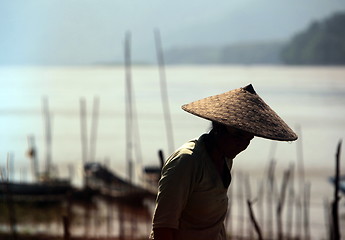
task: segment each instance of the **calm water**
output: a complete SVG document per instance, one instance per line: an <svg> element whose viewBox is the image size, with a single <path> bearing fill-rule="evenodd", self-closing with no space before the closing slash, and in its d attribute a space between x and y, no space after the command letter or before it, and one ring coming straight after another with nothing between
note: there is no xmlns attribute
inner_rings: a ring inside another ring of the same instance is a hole
<svg viewBox="0 0 345 240"><path fill-rule="evenodd" d="M297 164L298 149L302 150L307 180L311 182L311 200L317 207L312 216L316 226L323 225L323 214L322 205L325 198L331 199L332 186L327 183L327 177L333 174L335 150L338 142L345 134L345 67L319 67L219 66L181 66L167 67L166 71L175 147L192 138L197 137L209 128L209 122L186 113L180 109L181 105L204 97L220 93L252 83L257 92L300 136L299 142L288 143L271 141L258 138L253 140L250 147L236 158L233 171L250 173L253 185L257 185L256 180L261 178L269 161L272 157L276 159L278 175L292 163ZM44 118L42 114L42 98L47 96L52 117L52 161L58 168L59 175L65 178L68 174L67 167L71 163L75 169L80 169L81 162L80 98L86 98L88 114L88 137L90 137L93 99L97 95L100 99L100 106L95 156L98 161L108 161L111 167L119 174L125 176L126 149L125 140L125 74L123 67L0 67L1 91L0 116L0 166L6 167L7 152L14 155L14 173L11 179L31 181L30 162L26 154L28 147L27 136L35 136L41 170L44 166L46 153ZM136 136L133 151L134 158L140 159L144 165L158 165L157 150L163 149L166 157L169 153L160 94L158 69L153 66L148 67L134 67L132 73L133 90L139 132ZM72 181L79 182L78 173Z"/></svg>

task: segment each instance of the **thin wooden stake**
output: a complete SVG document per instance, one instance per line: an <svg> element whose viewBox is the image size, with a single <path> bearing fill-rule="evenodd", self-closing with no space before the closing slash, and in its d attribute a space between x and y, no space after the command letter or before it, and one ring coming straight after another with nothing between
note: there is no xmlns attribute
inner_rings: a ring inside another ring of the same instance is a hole
<svg viewBox="0 0 345 240"><path fill-rule="evenodd" d="M86 102L84 98L81 98L80 101L80 108L81 134L81 141L82 159L83 179L83 181L84 187L88 187L88 182L85 171L85 165L88 161L88 154L87 127L87 121L86 106Z"/></svg>
<svg viewBox="0 0 345 240"><path fill-rule="evenodd" d="M274 216L273 212L276 195L276 191L275 178L275 169L276 161L272 160L269 165L267 175L267 185L266 189L267 205L267 224L268 228L267 232L268 236L274 236L274 226L273 216Z"/></svg>
<svg viewBox="0 0 345 240"><path fill-rule="evenodd" d="M296 204L295 227L295 238L301 238L302 233L301 228L303 215L302 217L302 209L301 198L302 197L298 196L296 198Z"/></svg>
<svg viewBox="0 0 345 240"><path fill-rule="evenodd" d="M264 186L264 180L261 180L258 187L257 198L257 207L259 214L259 221L261 224L262 233L263 232L265 232L264 228L265 226L265 222L264 205L264 195L265 191Z"/></svg>
<svg viewBox="0 0 345 240"><path fill-rule="evenodd" d="M166 128L168 145L168 149L171 154L174 150L174 140L172 124L170 113L169 102L167 87L165 70L164 55L163 53L161 39L159 30L155 30L155 43L159 68L160 84L161 96L163 107L164 116Z"/></svg>
<svg viewBox="0 0 345 240"><path fill-rule="evenodd" d="M294 205L294 199L295 195L294 186L294 164L291 164L290 167L290 181L288 193L287 211L286 228L286 234L288 239L292 238L292 225L293 221Z"/></svg>
<svg viewBox="0 0 345 240"><path fill-rule="evenodd" d="M310 183L306 183L303 197L304 201L303 200L304 216L304 238L305 240L309 240L310 238L310 227L309 220L310 216L309 212L310 206L310 197L311 185Z"/></svg>
<svg viewBox="0 0 345 240"><path fill-rule="evenodd" d="M340 140L337 147L336 157L335 172L335 178L334 185L335 183L334 197L333 201L332 206L333 234L333 239L336 240L340 240L341 238L339 226L339 209L338 211L339 205L339 185L340 165L340 153L342 142L342 140Z"/></svg>
<svg viewBox="0 0 345 240"><path fill-rule="evenodd" d="M42 99L42 103L43 107L42 109L45 122L45 127L46 153L45 174L48 180L50 179L52 164L52 139L51 114L49 108L49 104L47 96Z"/></svg>
<svg viewBox="0 0 345 240"><path fill-rule="evenodd" d="M244 186L246 197L246 199L250 199L252 198L251 195L251 187L250 182L249 175L245 175L244 178ZM252 229L248 227L249 229L249 238L252 239L253 235ZM247 222L246 220L245 222Z"/></svg>
<svg viewBox="0 0 345 240"><path fill-rule="evenodd" d="M88 140L87 133L87 119L86 106L86 102L84 98L81 98L80 101L80 112L81 130L81 134L82 160L83 168L88 161L88 149L87 138Z"/></svg>
<svg viewBox="0 0 345 240"><path fill-rule="evenodd" d="M288 184L290 176L290 170L288 170L284 172L284 174L280 195L278 202L277 211L277 226L278 240L282 240L283 238L283 232L282 217L283 207L284 207L286 191Z"/></svg>
<svg viewBox="0 0 345 240"><path fill-rule="evenodd" d="M133 111L132 107L133 107L132 87L131 64L131 33L127 32L125 36L125 45L124 49L125 65L125 81L126 89L125 93L126 111L126 148L127 170L127 175L129 182L133 182L133 158L132 154L133 142Z"/></svg>
<svg viewBox="0 0 345 240"><path fill-rule="evenodd" d="M92 120L90 138L90 145L89 143L90 148L89 157L89 161L93 161L94 162L96 158L96 152L97 134L98 125L99 113L99 109L100 101L98 96L95 96L93 102L93 107Z"/></svg>
<svg viewBox="0 0 345 240"><path fill-rule="evenodd" d="M263 240L263 238L260 227L256 220L254 213L252 209L252 204L250 200L247 200L247 204L249 211L251 221L253 225L258 236L258 238L259 240Z"/></svg>
<svg viewBox="0 0 345 240"><path fill-rule="evenodd" d="M243 192L243 174L238 172L237 177L238 182L237 186L238 204L238 216L239 224L238 229L240 237L241 236L243 236L244 232L244 201L245 203Z"/></svg>

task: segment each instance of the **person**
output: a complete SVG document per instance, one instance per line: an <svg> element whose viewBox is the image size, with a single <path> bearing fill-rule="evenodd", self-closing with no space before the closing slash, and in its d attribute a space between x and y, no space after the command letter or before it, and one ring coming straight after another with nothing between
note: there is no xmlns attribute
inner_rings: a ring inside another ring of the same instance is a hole
<svg viewBox="0 0 345 240"><path fill-rule="evenodd" d="M293 141L297 139L297 135L293 131L258 95L251 84L250 85L221 94L205 98L182 106L182 109L192 114L212 121L212 129L198 138L187 142L174 152L166 161L163 167L159 183L155 209L153 217L150 239L159 240L226 240L226 234L224 224L228 206L227 190L230 184L232 163L234 158L248 147L254 136L283 141Z"/></svg>

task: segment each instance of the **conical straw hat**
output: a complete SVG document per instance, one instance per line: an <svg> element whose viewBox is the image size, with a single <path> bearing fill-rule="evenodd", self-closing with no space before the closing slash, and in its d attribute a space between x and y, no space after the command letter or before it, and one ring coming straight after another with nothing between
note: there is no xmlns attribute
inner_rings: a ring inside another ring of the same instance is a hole
<svg viewBox="0 0 345 240"><path fill-rule="evenodd" d="M254 134L256 136L274 140L287 141L293 141L298 138L292 129L267 105L256 93L251 84L245 87L229 91L225 93L205 98L182 106L182 109L197 116L229 126Z"/></svg>

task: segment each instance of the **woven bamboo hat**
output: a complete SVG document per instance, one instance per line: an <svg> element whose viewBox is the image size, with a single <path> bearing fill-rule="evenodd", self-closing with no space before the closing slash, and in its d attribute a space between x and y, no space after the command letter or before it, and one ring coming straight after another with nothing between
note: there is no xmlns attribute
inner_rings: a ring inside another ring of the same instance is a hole
<svg viewBox="0 0 345 240"><path fill-rule="evenodd" d="M225 93L205 98L182 106L182 109L194 115L232 127L254 134L256 136L274 140L285 141L293 141L298 138L296 134L256 93L252 85L251 84L245 87L229 91Z"/></svg>

